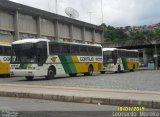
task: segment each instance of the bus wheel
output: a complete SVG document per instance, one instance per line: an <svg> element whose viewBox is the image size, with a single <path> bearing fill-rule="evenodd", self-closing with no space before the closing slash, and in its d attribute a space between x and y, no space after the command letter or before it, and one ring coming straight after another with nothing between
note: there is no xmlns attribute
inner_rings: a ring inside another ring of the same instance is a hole
<svg viewBox="0 0 160 117"><path fill-rule="evenodd" d="M34 77L32 76L27 76L25 77L28 81L32 81Z"/></svg>
<svg viewBox="0 0 160 117"><path fill-rule="evenodd" d="M135 64L134 64L131 70L130 71L130 72L134 72L135 70Z"/></svg>
<svg viewBox="0 0 160 117"><path fill-rule="evenodd" d="M93 74L93 70L94 72L93 67L91 64L88 69L88 72L83 75L88 76L92 76Z"/></svg>
<svg viewBox="0 0 160 117"><path fill-rule="evenodd" d="M77 75L77 73L73 73L68 75L71 77L76 77Z"/></svg>
<svg viewBox="0 0 160 117"><path fill-rule="evenodd" d="M121 66L119 64L118 67L117 72L120 73L121 71Z"/></svg>
<svg viewBox="0 0 160 117"><path fill-rule="evenodd" d="M55 76L56 72L54 67L50 67L48 70L48 76L46 76L46 79L49 80L53 79Z"/></svg>
<svg viewBox="0 0 160 117"><path fill-rule="evenodd" d="M105 74L105 71L100 71L101 74Z"/></svg>

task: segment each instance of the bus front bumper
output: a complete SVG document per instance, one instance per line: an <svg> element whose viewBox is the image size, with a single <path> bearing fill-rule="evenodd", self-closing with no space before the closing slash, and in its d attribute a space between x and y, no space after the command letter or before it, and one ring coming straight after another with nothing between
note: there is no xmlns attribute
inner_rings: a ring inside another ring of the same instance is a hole
<svg viewBox="0 0 160 117"><path fill-rule="evenodd" d="M110 72L114 71L112 67L105 67L104 66L103 71Z"/></svg>
<svg viewBox="0 0 160 117"><path fill-rule="evenodd" d="M10 70L10 76L16 76L20 77L27 76L37 76L39 74L36 74L36 70Z"/></svg>

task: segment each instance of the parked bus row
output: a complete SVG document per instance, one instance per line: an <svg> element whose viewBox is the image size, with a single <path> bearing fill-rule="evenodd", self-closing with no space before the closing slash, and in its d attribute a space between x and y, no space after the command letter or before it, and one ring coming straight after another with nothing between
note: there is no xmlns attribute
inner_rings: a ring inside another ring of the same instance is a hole
<svg viewBox="0 0 160 117"><path fill-rule="evenodd" d="M57 75L69 74L72 77L77 75L78 74L83 74L86 76L90 76L95 72L99 72L104 73L107 71L119 72L126 71L133 71L139 67L138 51L134 50L130 50L113 48L103 48L102 50L102 46L97 44L83 44L71 43L57 42L46 39L25 39L23 40L19 40L12 43L12 48L11 50L11 45L5 46L3 45L1 46L3 49L0 48L5 53L3 59L8 60L6 63L1 59L2 64L0 64L0 70L1 68L5 68L3 64L5 64L8 68L4 73L0 72L0 74L9 74L12 76L22 76L26 77L27 80L31 80L35 77L43 76L47 79L52 79ZM6 47L9 49L7 53ZM9 60L10 62L10 70L9 67ZM1 54L2 58L3 54Z"/></svg>

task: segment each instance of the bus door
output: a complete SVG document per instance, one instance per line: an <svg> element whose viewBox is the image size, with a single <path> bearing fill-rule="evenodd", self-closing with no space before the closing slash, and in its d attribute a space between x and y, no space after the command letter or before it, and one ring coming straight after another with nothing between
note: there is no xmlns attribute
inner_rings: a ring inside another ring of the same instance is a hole
<svg viewBox="0 0 160 117"><path fill-rule="evenodd" d="M117 63L118 55L118 51L116 50L112 52L112 57L114 65L118 64Z"/></svg>
<svg viewBox="0 0 160 117"><path fill-rule="evenodd" d="M37 58L37 62L39 66L44 66L42 65L46 62L47 56L47 42L41 42L37 43L37 44L36 48L37 46L36 50L37 48L36 52Z"/></svg>

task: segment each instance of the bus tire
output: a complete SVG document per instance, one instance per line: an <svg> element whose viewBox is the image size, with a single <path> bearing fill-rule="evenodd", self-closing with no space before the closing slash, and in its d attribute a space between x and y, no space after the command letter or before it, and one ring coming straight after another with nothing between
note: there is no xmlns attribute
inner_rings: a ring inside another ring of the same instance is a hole
<svg viewBox="0 0 160 117"><path fill-rule="evenodd" d="M93 74L93 72L94 70L92 65L90 65L88 69L88 72L83 75L88 76L92 76Z"/></svg>
<svg viewBox="0 0 160 117"><path fill-rule="evenodd" d="M118 67L117 71L118 73L123 72L121 70L121 66L119 64Z"/></svg>
<svg viewBox="0 0 160 117"><path fill-rule="evenodd" d="M52 66L50 67L49 67L48 71L48 75L46 77L47 80L55 79L54 78L56 74L56 71L54 67Z"/></svg>
<svg viewBox="0 0 160 117"><path fill-rule="evenodd" d="M100 71L101 74L105 74L105 71Z"/></svg>
<svg viewBox="0 0 160 117"><path fill-rule="evenodd" d="M68 75L71 77L76 77L77 75L77 73L72 73Z"/></svg>
<svg viewBox="0 0 160 117"><path fill-rule="evenodd" d="M32 76L27 76L25 77L28 81L32 81L34 77Z"/></svg>
<svg viewBox="0 0 160 117"><path fill-rule="evenodd" d="M135 64L134 64L131 70L130 71L130 72L134 72L135 70Z"/></svg>

